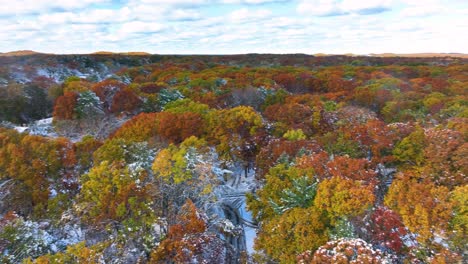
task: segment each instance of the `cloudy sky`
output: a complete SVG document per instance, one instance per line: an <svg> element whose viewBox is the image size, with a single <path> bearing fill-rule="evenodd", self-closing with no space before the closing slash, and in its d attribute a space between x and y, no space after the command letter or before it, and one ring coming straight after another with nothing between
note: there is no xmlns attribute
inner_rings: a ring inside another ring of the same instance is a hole
<svg viewBox="0 0 468 264"><path fill-rule="evenodd" d="M98 51L142 51L161 54L227 54L250 53L331 53L335 54L352 53L360 54L389 52L400 53L435 52L455 52L468 53L468 0L462 0L54 0L0 0L0 53L15 50L30 50L55 53L88 53Z"/></svg>

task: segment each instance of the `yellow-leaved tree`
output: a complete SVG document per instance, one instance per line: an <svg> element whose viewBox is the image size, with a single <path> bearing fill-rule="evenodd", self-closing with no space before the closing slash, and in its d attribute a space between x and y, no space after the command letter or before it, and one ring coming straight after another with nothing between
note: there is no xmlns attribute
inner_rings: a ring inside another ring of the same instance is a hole
<svg viewBox="0 0 468 264"><path fill-rule="evenodd" d="M255 240L255 249L262 250L274 259L282 263L294 263L298 254L307 250L314 250L329 240L328 233L328 219L325 213L314 207L307 208L294 208L287 211L283 214L269 221L265 221L262 227L262 231Z"/></svg>
<svg viewBox="0 0 468 264"><path fill-rule="evenodd" d="M372 206L375 199L373 192L373 185L365 186L360 183L360 182L336 176L329 179L326 179L319 183L315 200L315 205L319 208L327 212L333 223L334 222L342 217L355 216L360 215Z"/></svg>
<svg viewBox="0 0 468 264"><path fill-rule="evenodd" d="M452 193L451 196L451 200L454 204L454 215L452 221L450 222L450 226L453 233L451 238L452 246L460 252L463 252L468 244L468 240L467 236L468 232L468 185L467 185L457 187Z"/></svg>
<svg viewBox="0 0 468 264"><path fill-rule="evenodd" d="M249 163L254 161L256 153L258 152L257 145L259 137L257 137L264 125L261 115L255 111L252 107L242 106L241 106L230 109L225 109L216 111L212 111L207 115L208 123L206 128L207 136L210 142L216 145L216 149L221 157L226 160L231 160L237 162L243 162L245 171L249 168Z"/></svg>
<svg viewBox="0 0 468 264"><path fill-rule="evenodd" d="M190 199L197 203L204 203L213 201L215 196L211 190L218 184L218 180L212 169L216 164L216 155L214 150L210 149L206 142L202 139L192 136L183 141L179 146L171 144L157 153L152 166L156 182L158 182L163 197L161 201L161 207L164 209L165 215L174 216L180 206L184 203L186 199Z"/></svg>
<svg viewBox="0 0 468 264"><path fill-rule="evenodd" d="M81 180L82 187L77 208L84 222L103 230L117 231L119 234L123 234L124 243L130 239L135 239L135 242L143 244L150 248L156 241L149 236L153 230L153 226L159 213L153 205L153 201L158 199L158 192L154 185L148 178L147 172L143 169L137 170L132 170L120 162L109 163L107 160L92 168L88 174L83 175Z"/></svg>
<svg viewBox="0 0 468 264"><path fill-rule="evenodd" d="M443 235L447 232L448 223L452 216L452 209L453 205L450 199L448 187L442 186L437 186L428 180L422 181L418 180L417 174L409 172L399 174L390 187L385 199L385 204L400 215L406 227L412 232L417 234L418 241L424 244L430 244L433 240L435 235Z"/></svg>

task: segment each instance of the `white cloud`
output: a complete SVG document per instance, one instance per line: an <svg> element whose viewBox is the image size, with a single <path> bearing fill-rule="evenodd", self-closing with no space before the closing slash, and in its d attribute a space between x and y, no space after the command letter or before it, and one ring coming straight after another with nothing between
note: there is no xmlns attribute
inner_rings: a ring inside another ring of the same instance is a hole
<svg viewBox="0 0 468 264"><path fill-rule="evenodd" d="M382 8L389 8L391 5L392 1L390 0L362 0L358 1L352 0L343 0L340 5L339 5L342 10L347 11L349 12L373 9Z"/></svg>
<svg viewBox="0 0 468 264"><path fill-rule="evenodd" d="M0 5L0 15L28 14L29 13L42 13L51 9L61 9L68 10L87 7L92 4L97 4L107 2L110 0L65 0L61 1L39 0L16 0L14 1L2 1Z"/></svg>
<svg viewBox="0 0 468 264"><path fill-rule="evenodd" d="M119 30L119 33L127 34L140 33L153 33L158 32L164 29L166 27L165 26L159 23L149 22L135 21L131 21L133 22L129 22L122 24Z"/></svg>
<svg viewBox="0 0 468 264"><path fill-rule="evenodd" d="M130 0L126 1L97 0L104 4L96 6L92 0L70 0L56 4L49 0L18 0L24 7L6 3L0 9L0 52L11 50L26 49L58 53L93 52L97 50L125 51L134 50L161 53L227 53L272 52L337 53L424 52L428 51L443 52L466 52L468 42L466 16L468 8L463 0L447 0L451 4L445 4L440 0L377 0L373 1L329 0L183 0ZM369 16L362 15L383 12L383 15ZM296 9L300 16L289 11Z"/></svg>
<svg viewBox="0 0 468 264"><path fill-rule="evenodd" d="M192 9L174 9L176 10L172 10L170 15L170 19L175 20L197 20L201 18L201 14L197 11Z"/></svg>
<svg viewBox="0 0 468 264"><path fill-rule="evenodd" d="M210 4L236 4L251 5L255 5L271 3L277 3L292 2L295 0L130 0L130 3L135 4L151 4L155 5L176 6L200 6Z"/></svg>
<svg viewBox="0 0 468 264"><path fill-rule="evenodd" d="M440 4L441 2L441 0L427 0L423 1L417 0L399 0L397 1L405 5L420 6L429 5ZM449 0L445 1L447 2L451 1Z"/></svg>
<svg viewBox="0 0 468 264"><path fill-rule="evenodd" d="M446 10L444 7L435 5L426 5L424 6L412 6L404 8L401 12L401 16L406 17L417 17L433 15L439 14L445 12Z"/></svg>
<svg viewBox="0 0 468 264"><path fill-rule="evenodd" d="M328 16L349 14L352 13L368 14L377 13L385 11L391 7L392 0L363 0L359 1L351 0L342 0L344 1L336 0L303 0L298 4L297 9L298 13L305 15Z"/></svg>
<svg viewBox="0 0 468 264"><path fill-rule="evenodd" d="M127 7L120 9L101 9L87 10L79 12L61 12L39 15L37 19L40 22L47 24L53 24L76 23L90 24L107 23L115 23L120 22L129 21L133 15L131 10Z"/></svg>
<svg viewBox="0 0 468 264"><path fill-rule="evenodd" d="M133 5L135 4L132 4L127 6L130 10L132 15L135 19L147 21L151 21L158 20L168 14L171 9L170 7L166 6L151 5L139 4Z"/></svg>
<svg viewBox="0 0 468 264"><path fill-rule="evenodd" d="M399 14L403 17L421 17L426 16L439 15L444 13L448 14L459 9L455 7L457 0L451 0L446 1L434 0L419 1L413 0L400 0L405 7Z"/></svg>
<svg viewBox="0 0 468 264"><path fill-rule="evenodd" d="M333 0L306 0L300 2L297 8L297 10L300 14L309 15L315 15L322 16L336 14L341 14L341 11L338 6L338 2Z"/></svg>
<svg viewBox="0 0 468 264"><path fill-rule="evenodd" d="M291 0L222 0L219 2L229 4L263 4L267 3L284 2L288 2Z"/></svg>
<svg viewBox="0 0 468 264"><path fill-rule="evenodd" d="M144 5L149 5L170 6L178 6L183 5L192 6L201 5L209 3L209 0L130 0L129 4Z"/></svg>
<svg viewBox="0 0 468 264"><path fill-rule="evenodd" d="M236 10L230 13L228 17L231 21L236 22L245 22L249 20L261 19L269 17L272 13L270 10L263 9L257 10L251 10L247 8L241 8L243 9Z"/></svg>

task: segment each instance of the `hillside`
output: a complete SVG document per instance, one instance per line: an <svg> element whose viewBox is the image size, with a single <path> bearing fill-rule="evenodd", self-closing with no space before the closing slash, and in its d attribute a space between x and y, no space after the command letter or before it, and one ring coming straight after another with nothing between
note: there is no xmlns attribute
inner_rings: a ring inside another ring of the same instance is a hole
<svg viewBox="0 0 468 264"><path fill-rule="evenodd" d="M370 56L285 54L205 55L188 56L98 52L90 55L63 55L37 54L25 51L0 57L0 259L2 263L333 263L337 258L347 263L462 263L467 261L467 184L468 58L462 55L444 56L428 54L414 56L383 54Z"/></svg>
<svg viewBox="0 0 468 264"><path fill-rule="evenodd" d="M2 53L0 53L0 56L26 56L35 55L44 54L42 53L37 52L30 50L20 50L18 51L14 51Z"/></svg>
<svg viewBox="0 0 468 264"><path fill-rule="evenodd" d="M407 57L412 58L423 57L428 58L445 57L464 58L464 59L468 58L468 54L458 53L423 53L403 54L387 53L383 53L381 54L370 54L371 56L378 57Z"/></svg>

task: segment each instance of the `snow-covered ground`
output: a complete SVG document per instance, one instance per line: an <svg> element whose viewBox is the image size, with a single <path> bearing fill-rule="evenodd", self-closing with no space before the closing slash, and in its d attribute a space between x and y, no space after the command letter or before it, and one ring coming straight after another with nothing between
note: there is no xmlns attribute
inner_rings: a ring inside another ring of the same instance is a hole
<svg viewBox="0 0 468 264"><path fill-rule="evenodd" d="M256 237L256 229L252 227L249 225L244 225L244 229L245 235L246 244L247 252L250 254L254 253L255 251L253 247L254 245L254 241ZM251 212L246 209L246 204L244 198L244 202L239 210L239 212L242 218L247 222L252 222L252 216Z"/></svg>
<svg viewBox="0 0 468 264"><path fill-rule="evenodd" d="M251 212L247 210L245 194L251 192L256 187L255 178L255 170L249 170L247 177L242 173L243 169L239 167L233 168L233 177L226 182L223 190L222 198L223 202L238 210L239 215L242 220L242 227L244 231L247 252L250 254L254 253L255 251L253 247L256 234L256 229L253 223L253 218Z"/></svg>
<svg viewBox="0 0 468 264"><path fill-rule="evenodd" d="M20 133L27 132L32 135L38 135L48 137L57 137L57 135L54 131L52 124L53 119L52 117L44 119L38 120L32 123L27 126L15 126L14 129Z"/></svg>
<svg viewBox="0 0 468 264"><path fill-rule="evenodd" d="M29 127L27 126L15 126L14 128L17 132L22 133L29 130Z"/></svg>
<svg viewBox="0 0 468 264"><path fill-rule="evenodd" d="M91 78L95 79L97 81L101 81L107 78L115 76L108 68L105 64L99 64L95 69L90 67L79 70L70 68L62 65L55 67L43 67L37 68L36 75L41 76L52 79L57 83L61 83L67 78L71 76L76 76L80 78L86 79Z"/></svg>

